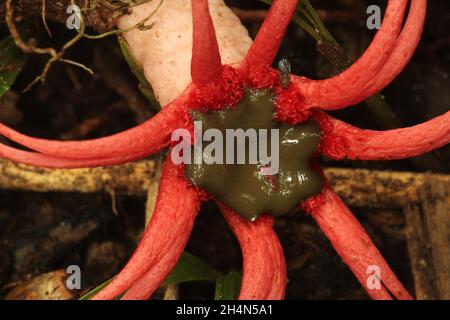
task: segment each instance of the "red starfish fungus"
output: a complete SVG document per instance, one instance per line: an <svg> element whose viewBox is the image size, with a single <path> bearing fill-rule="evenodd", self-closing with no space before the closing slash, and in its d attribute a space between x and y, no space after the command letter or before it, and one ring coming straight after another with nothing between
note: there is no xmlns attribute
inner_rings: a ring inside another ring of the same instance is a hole
<svg viewBox="0 0 450 320"><path fill-rule="evenodd" d="M426 0L412 0L405 26L403 22L408 0L389 0L381 28L362 57L347 70L332 78L318 81L292 75L290 85L286 90L280 86L278 72L270 68L297 5L297 0L275 0L272 7L244 61L239 65L232 66L222 65L212 20L209 14L207 0L192 0L193 20L193 49L191 67L192 83L181 96L163 108L158 115L139 126L112 136L88 141L52 141L25 136L4 125L0 125L0 134L35 151L23 151L0 144L0 156L36 166L71 168L117 164L141 158L168 147L172 130L192 126L189 110L195 109L215 111L237 103L243 96L244 87L271 89L275 94L276 119L289 124L296 124L313 118L319 123L323 134L319 150L325 155L337 159L347 158L372 160L399 159L418 155L450 143L450 112L415 127L380 132L359 129L332 118L320 111L338 109L361 102L389 84L409 61L419 41L425 18ZM176 263L188 239L201 202L206 199L203 192L188 183L180 166L174 165L168 157L163 167L158 199L153 216L135 252L125 267L105 289L96 295L95 299L111 299L125 291L124 299L147 299L158 287ZM411 298L358 222L340 199L326 184L321 193L303 202L302 206L317 222L341 257L349 266L368 293L373 299ZM223 215L237 237L242 248L244 270L240 299L283 299L286 282L286 268L281 246L271 226L271 218L264 216L253 222L244 220L223 204L218 203ZM368 289L366 272L369 265L377 265L381 270L381 289Z"/></svg>

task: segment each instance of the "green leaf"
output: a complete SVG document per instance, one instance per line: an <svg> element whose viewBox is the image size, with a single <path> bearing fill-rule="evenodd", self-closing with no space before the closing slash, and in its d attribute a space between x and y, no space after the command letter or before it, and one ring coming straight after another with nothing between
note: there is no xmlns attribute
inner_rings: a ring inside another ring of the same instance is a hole
<svg viewBox="0 0 450 320"><path fill-rule="evenodd" d="M21 51L16 47L12 38L8 37L0 41L0 97L7 91L8 91L23 67L25 62L25 57Z"/></svg>
<svg viewBox="0 0 450 320"><path fill-rule="evenodd" d="M237 299L240 289L242 280L242 276L239 272L232 271L227 274L221 276L216 280L215 300L233 300Z"/></svg>
<svg viewBox="0 0 450 320"><path fill-rule="evenodd" d="M156 99L153 90L151 86L146 79L142 68L138 64L133 54L132 53L130 48L123 36L119 35L118 40L123 55L131 70L138 80L139 82L139 88L144 96L158 109L162 109L159 103Z"/></svg>
<svg viewBox="0 0 450 320"><path fill-rule="evenodd" d="M114 278L111 278L95 288L90 291L78 299L81 300L88 300L92 299L95 295L109 284L113 279Z"/></svg>
<svg viewBox="0 0 450 320"><path fill-rule="evenodd" d="M171 273L166 279L163 285L179 284L179 283L195 281L210 281L214 282L221 274L215 270L203 261L196 257L191 254L184 252L181 257L176 266Z"/></svg>

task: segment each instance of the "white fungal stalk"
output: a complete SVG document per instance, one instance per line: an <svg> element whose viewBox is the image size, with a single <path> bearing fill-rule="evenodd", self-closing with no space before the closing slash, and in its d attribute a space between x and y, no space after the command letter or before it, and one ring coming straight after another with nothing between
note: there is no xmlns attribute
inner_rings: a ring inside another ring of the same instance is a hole
<svg viewBox="0 0 450 320"><path fill-rule="evenodd" d="M146 24L148 25L154 23L153 28L143 31L136 28L123 34L138 64L142 66L146 78L154 90L156 98L161 105L165 105L174 99L185 89L191 81L190 72L190 67L192 51L192 13L190 0L164 0L157 12ZM242 61L252 42L247 30L241 23L236 15L225 4L222 0L210 0L209 5L215 28L223 64L230 64ZM152 12L157 9L160 0L153 0L132 9L132 13L119 18L117 25L122 29L128 28L142 21Z"/></svg>

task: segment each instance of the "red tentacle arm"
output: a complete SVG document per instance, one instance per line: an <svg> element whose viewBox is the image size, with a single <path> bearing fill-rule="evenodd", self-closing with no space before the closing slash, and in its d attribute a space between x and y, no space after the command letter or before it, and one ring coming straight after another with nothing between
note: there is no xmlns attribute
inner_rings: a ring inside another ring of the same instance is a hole
<svg viewBox="0 0 450 320"><path fill-rule="evenodd" d="M67 169L72 168L81 168L114 165L122 162L120 158L95 159L71 159L49 156L39 153L21 150L11 147L5 145L0 143L0 157L24 164L40 167L49 168L63 168Z"/></svg>
<svg viewBox="0 0 450 320"><path fill-rule="evenodd" d="M158 288L159 288L175 266L179 259L186 245L187 240L183 237L179 237L174 244L175 250L171 248L167 254L147 271L143 276L134 282L134 283L126 292L122 297L121 300L148 300Z"/></svg>
<svg viewBox="0 0 450 320"><path fill-rule="evenodd" d="M163 281L166 275L174 267L186 244L193 227L194 221L199 210L200 198L197 190L191 187L184 177L179 167L173 164L168 156L163 166L158 197L152 217L136 250L124 268L107 287L97 294L93 299L113 299L131 287L134 283L148 272L157 269L153 276L147 274L145 278L150 281L147 285L153 289L158 287ZM151 294L149 289L146 293ZM133 290L128 297L135 291Z"/></svg>
<svg viewBox="0 0 450 320"><path fill-rule="evenodd" d="M355 104L360 102L383 89L395 79L410 61L416 49L421 38L426 16L427 0L412 0L409 14L404 27L397 41L394 49L386 63L375 78L369 90L365 92L365 97L360 99L360 101L355 101L351 104Z"/></svg>
<svg viewBox="0 0 450 320"><path fill-rule="evenodd" d="M169 144L172 131L185 126L188 120L182 99L177 99L165 107L157 114L152 118L140 125L133 128L111 136L97 139L82 141L57 141L30 137L22 134L0 123L0 134L17 143L46 155L62 158L71 159L85 159L114 158L117 164L145 157L158 151L165 147Z"/></svg>
<svg viewBox="0 0 450 320"><path fill-rule="evenodd" d="M221 58L213 22L209 11L208 0L192 0L193 32L192 61L191 59L191 75L193 82L199 85L204 85L208 83L213 82L219 78L222 72Z"/></svg>
<svg viewBox="0 0 450 320"><path fill-rule="evenodd" d="M310 80L305 78L293 77L293 82L297 85L298 89L305 100L305 104L309 106L329 110L340 109L356 103L363 100L367 96L366 92L376 77L391 54L396 44L400 32L408 0L390 0L388 4L382 25L371 44L364 54L350 68L336 76L325 80Z"/></svg>
<svg viewBox="0 0 450 320"><path fill-rule="evenodd" d="M250 222L244 219L221 203L217 202L219 207L227 222L236 236L242 249L243 259L243 276L239 299L244 300L279 300L284 298L286 283L286 269L285 260L282 247L277 236L272 227L273 220L266 216L260 217L256 222Z"/></svg>
<svg viewBox="0 0 450 320"><path fill-rule="evenodd" d="M74 159L51 156L39 153L22 150L12 147L0 143L0 157L20 163L38 167L58 169L66 169L83 168L118 165L128 161L123 158L122 156L106 158L80 159Z"/></svg>
<svg viewBox="0 0 450 320"><path fill-rule="evenodd" d="M275 0L272 5L270 10L244 60L242 66L244 68L256 68L271 65L278 51L287 28L291 20L297 6L298 0Z"/></svg>
<svg viewBox="0 0 450 320"><path fill-rule="evenodd" d="M316 113L315 118L319 123L323 131L323 136L320 147L323 154L334 159L341 159L346 158L354 160L391 160L407 158L420 155L441 147L450 143L450 110L446 113L424 123L410 127L384 131L378 131L361 129L331 117L323 113Z"/></svg>
<svg viewBox="0 0 450 320"><path fill-rule="evenodd" d="M413 299L410 295L399 281L369 237L363 228L339 197L330 189L326 188L321 194L304 202L302 206L313 217L327 237L336 251L350 268L369 295L374 299L392 299L390 294L399 299ZM377 286L376 281L373 277L373 272L378 269L379 273L379 280L382 282Z"/></svg>

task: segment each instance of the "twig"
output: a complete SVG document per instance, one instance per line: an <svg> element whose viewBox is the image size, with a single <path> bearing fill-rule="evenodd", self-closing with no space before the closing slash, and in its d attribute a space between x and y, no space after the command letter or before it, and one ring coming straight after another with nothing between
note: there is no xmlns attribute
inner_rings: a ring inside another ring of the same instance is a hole
<svg viewBox="0 0 450 320"><path fill-rule="evenodd" d="M420 204L412 204L405 207L403 211L406 223L405 235L407 240L408 251L411 262L411 268L414 279L415 293L417 300L437 300L439 295L436 283L436 277L432 263L431 264L432 258L430 249L428 245L429 241L424 226L422 219L422 214Z"/></svg>
<svg viewBox="0 0 450 320"><path fill-rule="evenodd" d="M137 29L143 31L151 29L155 23L151 23L150 25L145 25L157 12L163 3L164 0L160 0L156 8L146 17L141 21L130 27L125 29L117 29L105 32L101 34L97 35L92 35L84 33L85 27L84 17L81 17L81 25L84 27L78 31L84 37L92 40L96 40L104 38L113 35L118 35ZM72 0L73 3L76 0Z"/></svg>
<svg viewBox="0 0 450 320"><path fill-rule="evenodd" d="M74 192L85 193L106 192L109 190L114 189L117 194L125 194L141 196L145 196L146 192L155 181L158 171L153 160L137 162L118 166L102 168L79 169L65 170L43 169L15 163L0 158L0 188L14 190L26 190L40 192Z"/></svg>
<svg viewBox="0 0 450 320"><path fill-rule="evenodd" d="M431 247L431 251L433 259L433 264L437 280L437 285L440 299L446 300L450 300L450 222L449 218L450 208L450 183L447 183L433 179L429 179L421 188L420 196L422 208L424 215L425 225L428 231L429 241Z"/></svg>
<svg viewBox="0 0 450 320"><path fill-rule="evenodd" d="M238 17L241 21L246 22L259 22L263 21L266 17L268 12L267 10L247 10L235 7L230 8Z"/></svg>
<svg viewBox="0 0 450 320"><path fill-rule="evenodd" d="M441 299L448 300L450 296L450 225L449 221L450 201L449 182L441 181L431 177L426 182L419 190L421 200L419 204L412 204L407 206L404 211L407 228L406 233L409 254L415 283L416 295L418 299Z"/></svg>
<svg viewBox="0 0 450 320"><path fill-rule="evenodd" d="M318 9L317 13L322 21L328 23L357 23L363 19L363 15L357 12L340 10L322 10ZM261 22L267 17L268 10L253 10L243 9L236 7L231 7L232 11L239 17L239 19L245 22Z"/></svg>
<svg viewBox="0 0 450 320"><path fill-rule="evenodd" d="M48 26L46 18L46 0L41 0L42 2L42 10L41 14L42 18L42 21L47 32L50 37L52 37L52 34Z"/></svg>
<svg viewBox="0 0 450 320"><path fill-rule="evenodd" d="M66 140L79 140L85 138L94 131L100 128L104 124L111 120L110 119L111 113L117 110L122 108L126 108L123 101L118 101L107 108L106 110L99 114L92 117L86 119L81 122L74 128L62 134L61 135L61 139Z"/></svg>
<svg viewBox="0 0 450 320"><path fill-rule="evenodd" d="M6 0L6 13L5 17L8 28L15 43L20 49L26 53L32 54L49 55L52 56L47 62L41 74L34 79L24 90L25 93L27 91L39 81L44 82L49 71L51 67L55 62L59 61L77 66L93 74L93 71L87 67L77 62L70 60L62 58L66 50L73 45L83 37L79 33L71 40L65 44L58 53L54 48L40 48L33 45L29 43L25 43L22 39L14 22L14 7L12 4L12 0Z"/></svg>
<svg viewBox="0 0 450 320"><path fill-rule="evenodd" d="M110 188L114 188L117 194L127 194L139 196L147 196L147 190L152 187L157 179L157 167L154 160L140 161L118 166L102 168L62 170L36 168L29 166L14 163L0 158L0 189L25 190L40 192L79 192L83 193L104 192ZM348 205L359 207L388 208L402 208L412 203L420 203L418 190L428 179L432 178L446 183L450 181L450 175L440 174L430 174L406 172L382 171L359 169L325 168L325 174L330 184Z"/></svg>
<svg viewBox="0 0 450 320"><path fill-rule="evenodd" d="M23 41L18 31L14 22L14 8L12 4L12 0L6 0L6 9L5 20L10 33L17 47L26 53L40 54L44 55L47 54L53 57L57 55L56 51L52 48L39 48L33 45L28 43L28 44Z"/></svg>
<svg viewBox="0 0 450 320"><path fill-rule="evenodd" d="M87 2L91 5L90 10L85 10L85 24L99 33L103 33L114 29L116 19L122 15L129 13L129 8L135 5L135 4L122 1L120 5L113 6L99 5L98 1L88 0L76 0L75 2L81 9ZM56 1L46 1L46 20L50 20L57 23L66 24L68 16L66 10L73 0L60 0ZM42 15L42 8L41 1L35 0L14 0L13 4L17 12L16 14L19 19L25 19ZM0 24L5 20L6 11L4 5L0 5ZM115 0L102 0L102 3L113 2L118 2ZM143 1L134 1L136 4Z"/></svg>

